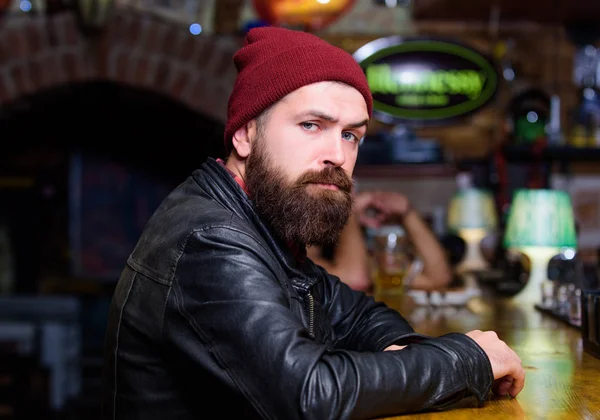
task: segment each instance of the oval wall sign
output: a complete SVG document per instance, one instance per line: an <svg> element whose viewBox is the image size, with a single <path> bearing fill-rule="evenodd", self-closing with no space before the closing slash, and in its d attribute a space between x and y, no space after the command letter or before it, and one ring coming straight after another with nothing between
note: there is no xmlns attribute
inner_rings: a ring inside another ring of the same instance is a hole
<svg viewBox="0 0 600 420"><path fill-rule="evenodd" d="M468 115L481 108L492 100L498 88L498 74L492 61L478 51L453 41L424 38L405 38L393 36L375 40L363 46L354 53L354 57L364 70L373 96L375 117L387 123L409 122L416 123L438 123L455 118Z"/></svg>

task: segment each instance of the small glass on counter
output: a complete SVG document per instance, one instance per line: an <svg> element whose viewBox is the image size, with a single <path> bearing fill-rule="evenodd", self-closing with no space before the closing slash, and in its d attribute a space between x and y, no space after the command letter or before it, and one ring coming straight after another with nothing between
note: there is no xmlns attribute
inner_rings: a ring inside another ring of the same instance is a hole
<svg viewBox="0 0 600 420"><path fill-rule="evenodd" d="M413 255L411 244L402 226L396 225L385 225L373 231L373 235L372 254L374 262L374 291L376 295L398 295L402 294L410 274Z"/></svg>

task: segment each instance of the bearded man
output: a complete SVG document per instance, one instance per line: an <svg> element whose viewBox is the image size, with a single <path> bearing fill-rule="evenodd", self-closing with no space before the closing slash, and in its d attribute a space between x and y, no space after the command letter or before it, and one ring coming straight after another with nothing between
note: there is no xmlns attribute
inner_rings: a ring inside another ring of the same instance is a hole
<svg viewBox="0 0 600 420"><path fill-rule="evenodd" d="M372 109L372 99L364 72L349 54L311 34L273 27L251 29L244 45L233 57L239 73L229 101L225 140L229 153L226 160L209 159L165 199L148 223L124 269L114 293L107 330L103 415L105 419L197 419L201 418L330 419L369 418L440 408L471 395L484 402L495 383L497 392L516 396L523 387L524 374L518 356L492 332L455 333L435 338L418 335L398 312L351 288L306 257L306 245L324 245L338 237L352 210L352 175L361 138L365 136Z"/></svg>

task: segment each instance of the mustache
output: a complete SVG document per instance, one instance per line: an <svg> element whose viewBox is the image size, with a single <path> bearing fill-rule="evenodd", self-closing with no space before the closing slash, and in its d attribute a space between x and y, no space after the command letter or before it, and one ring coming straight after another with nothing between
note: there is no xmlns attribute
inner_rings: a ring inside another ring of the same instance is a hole
<svg viewBox="0 0 600 420"><path fill-rule="evenodd" d="M343 169L339 167L327 167L320 171L307 171L297 180L296 185L301 186L314 183L327 184L335 185L342 191L349 193L353 190L353 182Z"/></svg>

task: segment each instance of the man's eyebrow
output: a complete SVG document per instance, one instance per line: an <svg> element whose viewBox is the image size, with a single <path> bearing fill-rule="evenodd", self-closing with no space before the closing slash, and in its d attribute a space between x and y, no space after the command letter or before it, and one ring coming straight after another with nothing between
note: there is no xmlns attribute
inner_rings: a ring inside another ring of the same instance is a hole
<svg viewBox="0 0 600 420"><path fill-rule="evenodd" d="M347 125L347 128L359 128L364 126L368 126L369 120L370 119L366 119L360 122L354 123Z"/></svg>
<svg viewBox="0 0 600 420"><path fill-rule="evenodd" d="M299 114L299 117L313 117L321 119L330 122L338 122L338 119L324 112L316 110L309 110Z"/></svg>
<svg viewBox="0 0 600 420"><path fill-rule="evenodd" d="M330 122L338 122L339 120L332 116L323 112L316 110L310 110L299 114L299 117L314 117ZM359 122L346 125L347 128L359 128L368 125L370 119L366 119Z"/></svg>

